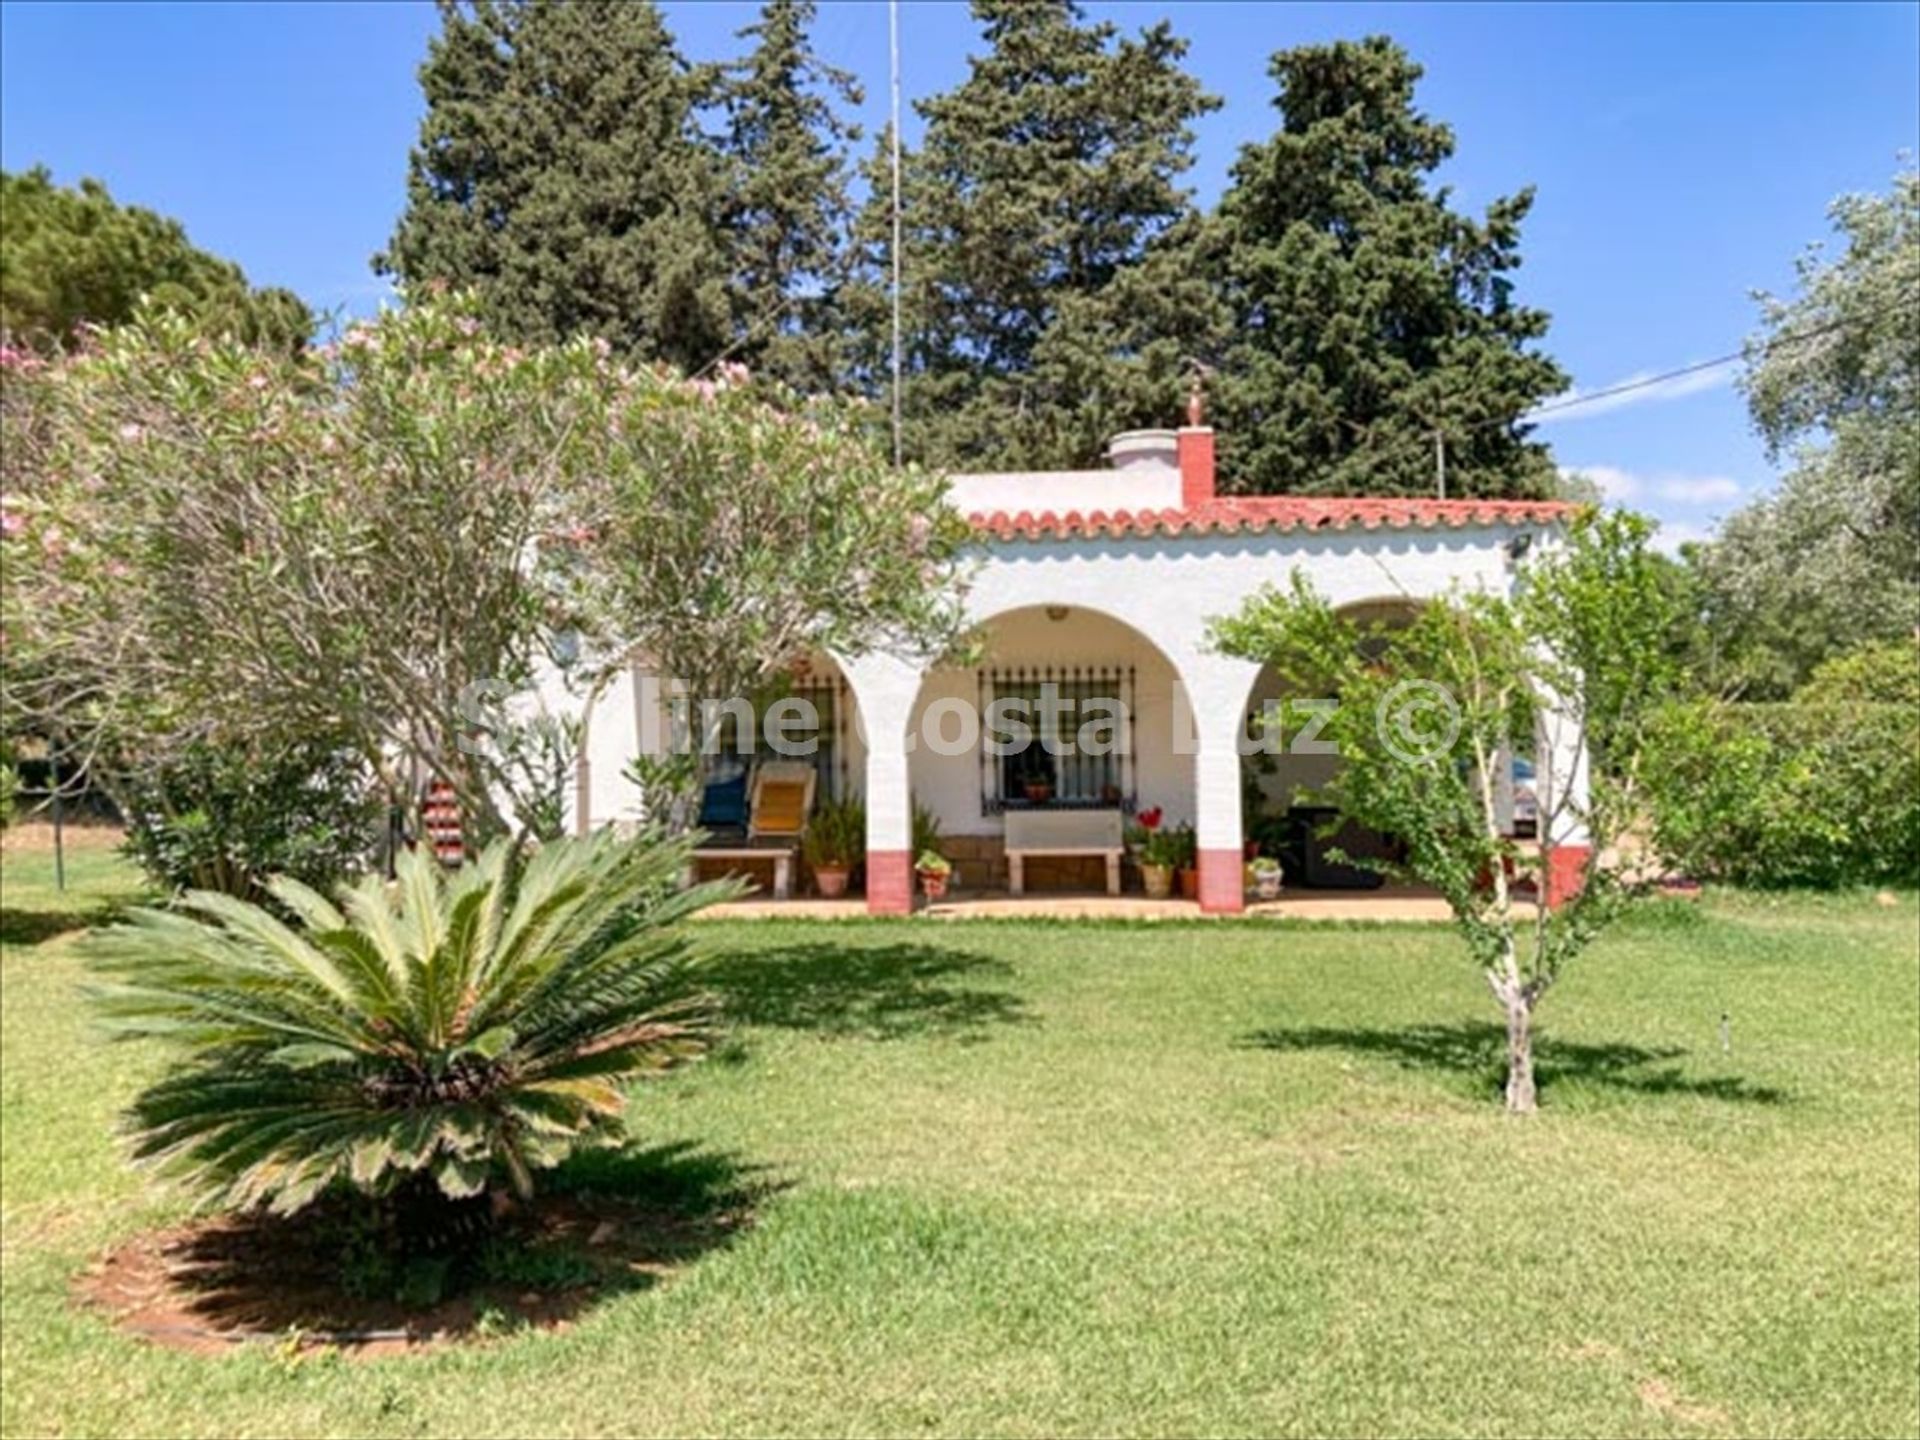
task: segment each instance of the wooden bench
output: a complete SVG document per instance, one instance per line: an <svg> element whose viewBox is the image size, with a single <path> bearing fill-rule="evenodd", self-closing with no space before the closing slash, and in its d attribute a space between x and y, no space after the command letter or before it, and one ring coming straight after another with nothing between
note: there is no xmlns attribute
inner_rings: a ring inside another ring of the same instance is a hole
<svg viewBox="0 0 1920 1440"><path fill-rule="evenodd" d="M1009 870L1009 892L1017 896L1024 893L1024 861L1030 857L1099 857L1105 860L1107 894L1121 894L1121 859L1124 853L1123 820L1119 810L1042 810L1008 811L1005 816L1005 848Z"/></svg>
<svg viewBox="0 0 1920 1440"><path fill-rule="evenodd" d="M784 900L790 898L795 847L788 845L764 845L702 848L693 852L694 863L689 865L685 883L692 884L695 878L694 871L698 862L709 861L740 862L771 862L773 867L773 899Z"/></svg>

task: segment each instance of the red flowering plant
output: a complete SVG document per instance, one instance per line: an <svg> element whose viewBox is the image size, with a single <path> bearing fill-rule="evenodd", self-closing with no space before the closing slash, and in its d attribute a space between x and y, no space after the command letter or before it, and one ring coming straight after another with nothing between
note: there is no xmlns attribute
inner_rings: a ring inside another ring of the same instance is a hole
<svg viewBox="0 0 1920 1440"><path fill-rule="evenodd" d="M1156 806L1139 812L1136 817L1136 823L1128 829L1126 839L1137 863L1144 866L1172 867L1177 864L1179 851L1178 832L1163 828L1164 813L1161 807Z"/></svg>

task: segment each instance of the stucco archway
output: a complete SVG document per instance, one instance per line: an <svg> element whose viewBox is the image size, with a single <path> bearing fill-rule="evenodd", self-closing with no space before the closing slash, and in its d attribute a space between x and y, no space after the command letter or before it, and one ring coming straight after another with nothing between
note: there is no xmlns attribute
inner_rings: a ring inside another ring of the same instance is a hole
<svg viewBox="0 0 1920 1440"><path fill-rule="evenodd" d="M963 665L932 666L923 676L907 719L909 784L916 802L940 824L944 850L968 888L999 888L1006 880L1002 841L1006 813L1030 808L1118 810L1127 819L1140 809L1160 809L1169 824L1191 823L1195 817L1193 711L1182 676L1172 659L1136 627L1102 610L1056 603L1008 608L983 619L977 629L978 651ZM995 702L1026 712L1045 692L1057 706L1043 727L1053 733L1021 747L989 745L985 734ZM1045 864L1029 870L1034 888L1102 884L1099 861Z"/></svg>

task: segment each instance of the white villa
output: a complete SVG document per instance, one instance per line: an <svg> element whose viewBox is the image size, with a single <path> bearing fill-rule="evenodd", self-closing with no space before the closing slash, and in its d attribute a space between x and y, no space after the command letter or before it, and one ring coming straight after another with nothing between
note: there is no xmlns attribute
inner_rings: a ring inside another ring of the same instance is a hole
<svg viewBox="0 0 1920 1440"><path fill-rule="evenodd" d="M1285 585L1296 570L1337 606L1402 609L1457 588L1505 591L1528 560L1553 544L1569 508L1561 503L1217 496L1212 428L1192 426L1116 436L1104 470L959 475L950 497L977 528L981 553L967 603L985 638L985 654L973 669L939 668L907 655L819 656L795 678L822 716L815 766L821 798L863 797L867 813L866 906L873 913L906 913L914 904L913 806L936 818L958 886L977 891L1006 885L1008 829L1028 826L1028 814L1098 815L1113 837L1124 820L1149 810L1196 829L1199 909L1215 913L1241 910L1249 813L1283 815L1297 787L1322 781L1338 759L1312 753L1249 757L1249 721L1279 689L1261 666L1210 652L1207 626L1268 585ZM993 754L967 722L1001 696L1033 696L1044 683L1063 697L1118 697L1129 719L1119 754L1079 754L1068 744L1042 760ZM637 794L623 771L658 721L643 712L661 688L636 671L600 695L587 718L571 805L575 829L637 818ZM1027 886L1106 889L1101 856L1033 854L1024 867ZM1565 759L1542 769L1581 781L1577 737L1550 717L1536 744ZM1585 859L1584 834L1540 836L1549 854L1549 893Z"/></svg>

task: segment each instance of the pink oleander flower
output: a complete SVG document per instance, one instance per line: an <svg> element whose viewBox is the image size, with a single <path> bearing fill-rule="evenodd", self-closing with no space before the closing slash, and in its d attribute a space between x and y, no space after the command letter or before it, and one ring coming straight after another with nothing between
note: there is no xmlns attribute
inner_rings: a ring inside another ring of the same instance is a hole
<svg viewBox="0 0 1920 1440"><path fill-rule="evenodd" d="M268 377L260 373L254 373L248 377L248 386L256 391L263 390L268 387L269 383Z"/></svg>
<svg viewBox="0 0 1920 1440"><path fill-rule="evenodd" d="M16 510L0 506L0 535L12 536L20 533L26 528L26 517Z"/></svg>
<svg viewBox="0 0 1920 1440"><path fill-rule="evenodd" d="M145 437L146 432L144 427L134 422L125 422L118 428L118 436L123 442L134 443Z"/></svg>
<svg viewBox="0 0 1920 1440"><path fill-rule="evenodd" d="M751 378L751 374L746 364L729 360L721 363L717 368L719 378L722 384L730 386L739 386L747 384Z"/></svg>

